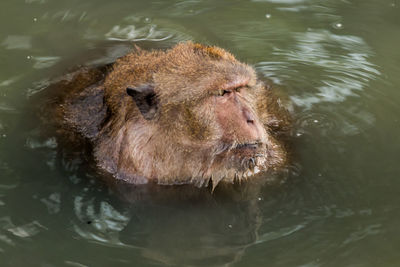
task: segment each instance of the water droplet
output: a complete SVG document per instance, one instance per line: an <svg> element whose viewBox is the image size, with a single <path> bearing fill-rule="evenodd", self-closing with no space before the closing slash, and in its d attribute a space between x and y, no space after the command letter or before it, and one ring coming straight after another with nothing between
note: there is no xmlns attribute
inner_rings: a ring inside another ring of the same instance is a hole
<svg viewBox="0 0 400 267"><path fill-rule="evenodd" d="M264 16L268 19L272 18L271 17L271 14L267 14Z"/></svg>
<svg viewBox="0 0 400 267"><path fill-rule="evenodd" d="M332 26L334 27L332 28L338 29L342 29L343 28L343 24L339 22L336 23L335 22Z"/></svg>

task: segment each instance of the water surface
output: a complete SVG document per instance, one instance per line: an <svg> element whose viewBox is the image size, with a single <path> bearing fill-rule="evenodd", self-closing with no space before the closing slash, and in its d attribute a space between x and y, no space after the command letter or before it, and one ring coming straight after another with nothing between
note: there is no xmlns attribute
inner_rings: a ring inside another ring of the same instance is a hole
<svg viewBox="0 0 400 267"><path fill-rule="evenodd" d="M0 266L136 266L187 265L222 266L399 266L400 234L398 227L400 220L400 167L399 163L400 141L400 49L400 2L396 0L366 0L328 1L314 0L154 1L2 0L0 6L0 160ZM256 68L260 77L273 82L281 93L290 100L295 126L293 137L294 158L289 170L278 183L260 185L255 188L236 188L234 193L217 192L211 195L203 190L186 189L157 191L123 188L112 190L101 182L83 158L60 155L58 141L52 136L43 137L39 133L40 125L33 114L32 97L47 86L51 80L81 65L108 63L127 52L134 42L149 47L168 47L185 39L223 47Z"/></svg>

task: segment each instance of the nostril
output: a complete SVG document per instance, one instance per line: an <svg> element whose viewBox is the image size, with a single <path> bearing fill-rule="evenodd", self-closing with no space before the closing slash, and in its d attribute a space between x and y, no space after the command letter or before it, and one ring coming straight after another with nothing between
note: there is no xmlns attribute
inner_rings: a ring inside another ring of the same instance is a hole
<svg viewBox="0 0 400 267"><path fill-rule="evenodd" d="M248 124L254 124L254 115L246 108L244 108L243 111L244 118L245 118Z"/></svg>

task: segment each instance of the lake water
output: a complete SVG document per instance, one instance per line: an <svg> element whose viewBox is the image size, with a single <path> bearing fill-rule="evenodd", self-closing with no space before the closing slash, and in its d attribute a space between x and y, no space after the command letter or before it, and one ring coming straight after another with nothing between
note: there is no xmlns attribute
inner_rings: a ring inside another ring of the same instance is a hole
<svg viewBox="0 0 400 267"><path fill-rule="evenodd" d="M242 266L400 266L400 45L400 1L396 0L229 0L154 1L2 0L0 4L0 145L0 266L161 266L165 265ZM59 143L52 135L44 138L39 134L40 125L34 115L31 98L48 85L50 80L83 64L98 64L111 62L128 51L133 41L146 47L169 47L182 40L191 40L223 47L256 68L260 77L273 82L281 93L291 99L294 122L292 163L287 172L275 182L257 186L256 190L242 186L227 194L218 189L214 194L195 188L169 188L141 189L124 187L114 190L101 183L82 158L60 155Z"/></svg>

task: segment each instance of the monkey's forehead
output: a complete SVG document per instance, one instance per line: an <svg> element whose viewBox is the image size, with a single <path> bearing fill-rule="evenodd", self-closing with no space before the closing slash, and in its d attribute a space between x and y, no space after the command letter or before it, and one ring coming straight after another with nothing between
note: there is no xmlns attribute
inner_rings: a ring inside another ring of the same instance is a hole
<svg viewBox="0 0 400 267"><path fill-rule="evenodd" d="M180 65L173 68L163 68L154 73L153 77L156 87L156 92L161 96L171 96L178 101L179 99L198 98L203 96L214 90L231 90L239 87L246 86L251 87L257 83L257 78L254 69L247 65L237 61L233 62L229 62L222 60L216 62L211 61L201 62L203 64L193 64L190 68Z"/></svg>
<svg viewBox="0 0 400 267"><path fill-rule="evenodd" d="M217 90L232 90L236 88L247 86L251 87L257 84L257 79L247 75L233 74L229 76L225 75L223 76L211 75L201 76L196 80L186 79L164 79L164 76L158 77L155 88L161 104L167 104L178 105L182 103L197 101L201 101L210 96L210 93Z"/></svg>
<svg viewBox="0 0 400 267"><path fill-rule="evenodd" d="M239 82L245 82L249 83L257 79L254 69L248 65L235 60L236 61L224 60L211 60L200 58L197 60L187 58L185 61L178 61L176 60L166 61L154 71L153 78L156 80L162 77L166 79L173 79L178 82L180 81L185 82L195 82L204 80L208 78L223 81L239 81L238 77L242 77Z"/></svg>
<svg viewBox="0 0 400 267"><path fill-rule="evenodd" d="M231 75L227 75L223 77L219 78L218 77L210 80L209 84L205 89L209 91L220 90L233 90L237 88L244 87L251 87L255 85L256 83L256 78L250 75L233 74Z"/></svg>
<svg viewBox="0 0 400 267"><path fill-rule="evenodd" d="M202 88L208 91L219 90L234 90L234 89L247 86L248 87L254 86L257 82L257 77L254 70L251 67L244 64L239 64L241 65L236 65L231 68L224 67L223 69L217 69L208 73L199 76L199 83L205 86Z"/></svg>

